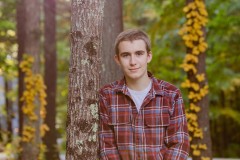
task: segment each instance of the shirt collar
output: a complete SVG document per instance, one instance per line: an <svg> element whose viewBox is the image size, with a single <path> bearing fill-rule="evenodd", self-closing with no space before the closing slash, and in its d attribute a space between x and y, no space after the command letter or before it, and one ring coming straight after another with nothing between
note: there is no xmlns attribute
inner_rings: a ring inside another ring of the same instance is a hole
<svg viewBox="0 0 240 160"><path fill-rule="evenodd" d="M161 80L156 79L152 74L152 73L148 71L148 78L149 76L152 81L152 86L150 92L152 92L153 95L163 95L164 93L163 88L162 90L163 86L161 84ZM126 84L126 80L125 77L122 77L124 78L119 81L118 80L116 86L115 90L118 92L121 92L126 95L130 95L129 94Z"/></svg>

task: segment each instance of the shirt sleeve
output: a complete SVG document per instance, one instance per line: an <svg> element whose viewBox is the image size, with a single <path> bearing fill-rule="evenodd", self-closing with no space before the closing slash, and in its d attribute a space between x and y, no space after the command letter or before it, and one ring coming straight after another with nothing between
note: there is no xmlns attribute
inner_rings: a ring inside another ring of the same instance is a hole
<svg viewBox="0 0 240 160"><path fill-rule="evenodd" d="M106 99L106 98L107 97L100 93L99 100L99 138L100 156L101 160L120 160L119 152L118 152L114 136L114 133L113 126L109 125L109 119L110 121L108 110L107 108L108 106Z"/></svg>
<svg viewBox="0 0 240 160"><path fill-rule="evenodd" d="M188 157L190 144L189 143L189 137L187 125L187 122L185 114L183 100L180 92L179 89L173 98L172 102L172 107L170 110L170 124L167 129L166 134L165 141L167 145L168 149L164 156L164 160L186 160Z"/></svg>

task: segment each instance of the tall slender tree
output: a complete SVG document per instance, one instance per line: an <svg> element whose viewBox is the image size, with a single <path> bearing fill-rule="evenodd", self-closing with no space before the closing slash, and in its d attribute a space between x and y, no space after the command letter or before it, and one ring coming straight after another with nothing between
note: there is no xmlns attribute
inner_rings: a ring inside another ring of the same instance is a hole
<svg viewBox="0 0 240 160"><path fill-rule="evenodd" d="M5 96L6 112L7 128L7 141L9 144L12 140L13 131L12 126L13 110L13 102L7 95L7 94ZM5 79L5 93L7 93L9 93L12 89L12 81L10 80Z"/></svg>
<svg viewBox="0 0 240 160"><path fill-rule="evenodd" d="M19 57L18 57L20 64L25 53L31 56L34 60L31 69L31 73L38 74L40 71L39 65L40 59L39 53L40 53L40 0L33 1L29 0L23 0L18 2L18 12L16 12L21 14L17 15L18 29ZM20 72L19 93L19 101L23 101L19 103L20 120L21 150L21 154L19 159L30 160L34 160L38 158L39 150L39 145L41 141L40 134L40 107L37 107L39 103L37 99L34 100L35 106L30 114L36 115L36 119L32 119L26 114L27 110L23 111L23 105L26 105L27 102L21 100L23 96L23 92L26 88L24 79L27 75ZM32 106L26 106L31 108ZM33 96L32 94L28 96ZM30 89L32 88L27 88Z"/></svg>
<svg viewBox="0 0 240 160"><path fill-rule="evenodd" d="M102 42L103 22L103 18L104 0L72 0L71 27L71 52L69 74L69 91L67 115L67 149L66 158L67 160L76 159L86 159L93 160L98 159L98 140L97 136L98 124L98 91L100 83L100 62Z"/></svg>
<svg viewBox="0 0 240 160"><path fill-rule="evenodd" d="M183 27L180 32L187 48L187 54L181 67L187 72L187 80L181 86L188 88L189 92L189 97L188 95L190 106L187 114L189 130L192 139L191 144L191 155L194 160L208 159L209 160L212 158L211 143L210 132L209 115L208 86L206 72L206 64L205 64L207 44L206 41L206 26L208 14L206 10L205 4L204 0L186 0L186 6L184 7L184 11L186 14L187 21Z"/></svg>
<svg viewBox="0 0 240 160"><path fill-rule="evenodd" d="M54 0L44 0L44 55L45 61L44 74L44 80L46 87L47 98L46 99L47 103L46 108L46 115L45 122L49 129L43 138L43 142L46 146L47 149L45 154L45 158L50 160L58 160L59 158L57 147L56 123L56 83L57 77L56 48L56 1Z"/></svg>
<svg viewBox="0 0 240 160"><path fill-rule="evenodd" d="M116 64L114 60L114 56L115 52L114 47L114 43L115 39L119 33L123 30L123 19L122 15L123 5L123 1L121 0L115 0L113 1L106 1L105 4L104 8L103 29L103 35L102 48L103 48L101 56L102 58L102 65L101 69L102 69L101 75L100 86L118 79L122 76L122 74L120 70Z"/></svg>
<svg viewBox="0 0 240 160"><path fill-rule="evenodd" d="M25 52L25 41L26 33L25 28L26 22L25 24L26 18L26 13L24 5L24 1L20 0L18 0L17 3L17 12L16 16L17 26L17 34L18 52L18 62L20 63L22 60L23 55ZM22 108L23 102L21 101L20 100L23 94L23 73L19 66L18 69L18 100L19 124L19 134L20 138L22 135L23 119L23 115Z"/></svg>

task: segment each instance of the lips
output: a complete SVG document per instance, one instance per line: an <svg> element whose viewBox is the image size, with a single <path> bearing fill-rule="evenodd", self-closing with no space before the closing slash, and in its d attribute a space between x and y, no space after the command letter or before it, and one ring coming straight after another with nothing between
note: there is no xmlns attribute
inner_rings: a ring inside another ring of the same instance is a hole
<svg viewBox="0 0 240 160"><path fill-rule="evenodd" d="M131 71L136 71L140 68L130 68L132 69L128 69Z"/></svg>

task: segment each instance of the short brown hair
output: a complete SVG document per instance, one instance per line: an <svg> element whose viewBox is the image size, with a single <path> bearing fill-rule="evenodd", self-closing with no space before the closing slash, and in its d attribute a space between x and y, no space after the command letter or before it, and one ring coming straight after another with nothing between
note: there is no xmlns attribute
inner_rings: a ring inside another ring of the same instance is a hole
<svg viewBox="0 0 240 160"><path fill-rule="evenodd" d="M118 54L119 52L119 51L118 47L120 42L125 41L129 41L138 40L140 39L144 41L146 45L146 49L148 53L149 52L151 51L151 44L150 40L148 36L145 32L138 29L129 29L127 30L126 30L120 33L117 37L115 41L115 45L114 46L115 50L115 54Z"/></svg>

